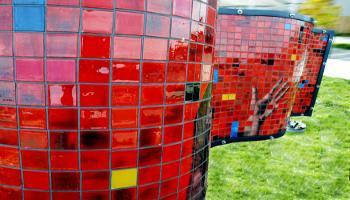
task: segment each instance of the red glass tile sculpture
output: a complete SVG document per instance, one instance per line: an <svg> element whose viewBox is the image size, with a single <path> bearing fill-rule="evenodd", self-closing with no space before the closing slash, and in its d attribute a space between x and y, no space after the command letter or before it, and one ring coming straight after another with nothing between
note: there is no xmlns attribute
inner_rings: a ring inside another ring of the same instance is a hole
<svg viewBox="0 0 350 200"><path fill-rule="evenodd" d="M314 29L310 39L310 43L308 47L308 59L305 67L303 73L299 82L298 89L292 112L292 116L311 116L313 111L314 106L316 102L317 96L321 83L326 64L332 43L333 39L334 32L329 30Z"/></svg>
<svg viewBox="0 0 350 200"><path fill-rule="evenodd" d="M307 59L307 47L313 26L312 19L302 16L278 11L220 8L217 23L215 59L213 91L213 111L212 146L239 141L267 139L272 136L277 137L284 134L293 103L299 80Z"/></svg>
<svg viewBox="0 0 350 200"><path fill-rule="evenodd" d="M0 1L0 200L35 199L49 200L106 199L201 199L205 196L210 133L212 73L215 25L217 0L19 0Z"/></svg>

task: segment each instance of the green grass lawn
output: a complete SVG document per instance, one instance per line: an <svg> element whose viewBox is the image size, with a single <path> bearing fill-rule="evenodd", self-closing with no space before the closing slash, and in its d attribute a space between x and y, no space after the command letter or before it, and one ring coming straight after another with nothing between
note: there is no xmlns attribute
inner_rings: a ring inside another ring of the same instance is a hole
<svg viewBox="0 0 350 200"><path fill-rule="evenodd" d="M332 47L337 48L343 49L350 50L350 44L335 43L332 45Z"/></svg>
<svg viewBox="0 0 350 200"><path fill-rule="evenodd" d="M295 118L306 123L308 127L306 133L287 133L284 137L270 141L232 144L211 149L207 198L208 200L245 199L315 199L319 200L350 199L350 183L349 179L350 167L350 81L331 78L324 78L312 118L302 117Z"/></svg>

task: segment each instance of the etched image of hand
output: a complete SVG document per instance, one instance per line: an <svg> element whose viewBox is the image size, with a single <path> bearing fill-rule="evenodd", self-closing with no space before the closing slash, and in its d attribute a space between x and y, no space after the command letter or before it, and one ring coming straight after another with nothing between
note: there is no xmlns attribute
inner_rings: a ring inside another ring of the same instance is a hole
<svg viewBox="0 0 350 200"><path fill-rule="evenodd" d="M259 134L260 127L261 127L267 117L268 117L278 108L279 104L279 102L289 89L288 82L281 83L284 81L281 78L272 88L262 99L258 99L258 91L256 87L252 87L252 95L251 104L250 110L254 110L253 115L251 115L247 121L252 122L252 126L246 129L244 133L244 136L255 136Z"/></svg>

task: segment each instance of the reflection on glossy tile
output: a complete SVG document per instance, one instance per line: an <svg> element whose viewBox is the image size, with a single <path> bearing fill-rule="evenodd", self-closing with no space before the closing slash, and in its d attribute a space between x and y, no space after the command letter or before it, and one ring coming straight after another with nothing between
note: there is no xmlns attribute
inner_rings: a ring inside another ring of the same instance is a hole
<svg viewBox="0 0 350 200"><path fill-rule="evenodd" d="M165 72L165 63L157 63L149 62L145 62L143 63L142 72L142 81L145 82L152 83L160 82L164 82Z"/></svg>
<svg viewBox="0 0 350 200"><path fill-rule="evenodd" d="M76 89L75 85L49 85L48 88L48 102L50 106L76 106Z"/></svg>
<svg viewBox="0 0 350 200"><path fill-rule="evenodd" d="M143 54L143 58L147 60L166 60L167 56L167 47L168 43L166 39L147 38L145 38L144 41L144 47Z"/></svg>
<svg viewBox="0 0 350 200"><path fill-rule="evenodd" d="M114 131L113 134L113 141L112 148L115 149L122 149L133 148L137 148L138 142L138 131L136 130L134 131Z"/></svg>
<svg viewBox="0 0 350 200"><path fill-rule="evenodd" d="M108 106L109 93L108 90L109 89L108 85L80 85L80 105L83 106Z"/></svg>
<svg viewBox="0 0 350 200"><path fill-rule="evenodd" d="M152 12L166 14L170 14L171 10L171 6L172 0L164 0L160 1L154 0L148 0L147 5L147 11Z"/></svg>
<svg viewBox="0 0 350 200"><path fill-rule="evenodd" d="M0 32L0 56L11 56L13 55L12 50L12 33L10 32Z"/></svg>
<svg viewBox="0 0 350 200"><path fill-rule="evenodd" d="M49 128L53 130L73 130L77 129L78 121L77 122L78 114L76 109L49 109L49 117L48 115L49 121Z"/></svg>
<svg viewBox="0 0 350 200"><path fill-rule="evenodd" d="M142 127L149 126L158 126L162 124L163 108L161 107L156 107L152 108L142 108L141 111L141 125Z"/></svg>
<svg viewBox="0 0 350 200"><path fill-rule="evenodd" d="M115 106L136 106L138 105L139 87L140 86L130 85L113 85L112 88L112 105Z"/></svg>
<svg viewBox="0 0 350 200"><path fill-rule="evenodd" d="M83 7L100 8L113 8L113 0L96 1L94 0L82 0L82 5Z"/></svg>
<svg viewBox="0 0 350 200"><path fill-rule="evenodd" d="M109 114L107 109L82 109L80 113L80 121L81 121L80 125L80 129L85 130L107 129L108 129L109 125Z"/></svg>
<svg viewBox="0 0 350 200"><path fill-rule="evenodd" d="M148 86L144 85L143 87L142 85L142 90L141 95L142 93L141 105L162 105L164 101L164 86L156 86L150 85Z"/></svg>
<svg viewBox="0 0 350 200"><path fill-rule="evenodd" d="M13 80L13 74L14 70L13 63L13 59L11 58L1 58L0 56L0 80L9 80L7 81Z"/></svg>
<svg viewBox="0 0 350 200"><path fill-rule="evenodd" d="M138 109L136 108L126 108L124 109L112 109L112 126L114 129L117 128L137 128L138 124Z"/></svg>
<svg viewBox="0 0 350 200"><path fill-rule="evenodd" d="M15 83L7 82L2 82L1 80L0 85L0 104L7 105L15 105L16 101L15 94L16 94L15 89Z"/></svg>
<svg viewBox="0 0 350 200"><path fill-rule="evenodd" d="M140 75L139 74L140 68L140 64L138 63L132 62L128 62L114 61L113 64L113 70L112 81L117 82L138 82L139 80Z"/></svg>
<svg viewBox="0 0 350 200"><path fill-rule="evenodd" d="M93 82L104 83L108 83L109 81L110 67L110 63L109 61L95 60L80 60L79 65L79 81L82 82L88 82L92 83Z"/></svg>
<svg viewBox="0 0 350 200"><path fill-rule="evenodd" d="M167 37L169 36L170 26L170 18L165 16L157 15L153 14L149 14L147 15L146 28L146 35L150 36Z"/></svg>
<svg viewBox="0 0 350 200"><path fill-rule="evenodd" d="M44 108L20 108L19 110L20 126L21 128L34 129L46 129L46 113Z"/></svg>
<svg viewBox="0 0 350 200"><path fill-rule="evenodd" d="M81 38L81 57L86 58L110 58L110 37L102 36L82 35ZM98 48L95 47L98 46Z"/></svg>

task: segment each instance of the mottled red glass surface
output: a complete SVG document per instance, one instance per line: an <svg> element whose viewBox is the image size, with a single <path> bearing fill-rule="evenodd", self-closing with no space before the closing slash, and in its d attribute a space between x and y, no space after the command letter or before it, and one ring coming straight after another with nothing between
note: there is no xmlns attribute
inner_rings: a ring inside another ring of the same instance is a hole
<svg viewBox="0 0 350 200"><path fill-rule="evenodd" d="M168 199L204 199L206 188L210 129L212 76L214 37L216 10L216 0L207 1L201 0L44 0L18 1L0 0L0 200L57 200ZM31 18L22 18L26 12L15 12L19 2L26 3L21 9L38 9L43 12ZM208 9L212 15L206 15Z"/></svg>
<svg viewBox="0 0 350 200"><path fill-rule="evenodd" d="M326 52L329 42L330 37L329 33L318 33L314 32L311 37L310 43L308 49L308 59L305 67L303 73L299 82L298 89L292 112L292 115L298 115L296 116L305 115L309 116L312 114L313 106L314 102L317 97L318 88L320 87L318 79L323 76L321 70L324 66L326 61L324 58L326 56Z"/></svg>
<svg viewBox="0 0 350 200"><path fill-rule="evenodd" d="M286 129L287 122L291 112L300 78L307 59L307 48L311 35L313 24L295 19L263 16L225 15L220 13L217 23L213 94L213 114L212 141L221 144L222 140L233 141L257 138L261 136L275 136L283 134Z"/></svg>

